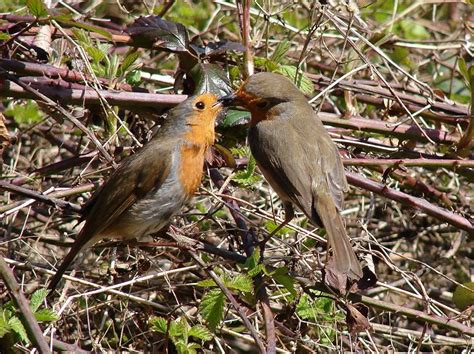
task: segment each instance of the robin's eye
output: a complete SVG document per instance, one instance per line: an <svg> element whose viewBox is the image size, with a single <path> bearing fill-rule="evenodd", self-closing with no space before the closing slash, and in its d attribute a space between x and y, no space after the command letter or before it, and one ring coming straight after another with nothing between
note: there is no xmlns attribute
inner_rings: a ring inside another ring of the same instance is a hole
<svg viewBox="0 0 474 354"><path fill-rule="evenodd" d="M257 102L256 106L261 109L263 109L267 107L268 107L269 103L269 102L265 100L260 100L262 101Z"/></svg>
<svg viewBox="0 0 474 354"><path fill-rule="evenodd" d="M201 109L201 110L205 108L205 106L204 102L200 101L196 103L195 106L197 109Z"/></svg>

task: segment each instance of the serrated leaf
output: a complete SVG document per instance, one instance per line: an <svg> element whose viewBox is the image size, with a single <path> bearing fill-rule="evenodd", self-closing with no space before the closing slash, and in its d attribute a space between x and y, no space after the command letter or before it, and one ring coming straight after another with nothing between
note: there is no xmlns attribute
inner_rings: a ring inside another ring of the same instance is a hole
<svg viewBox="0 0 474 354"><path fill-rule="evenodd" d="M212 335L210 331L208 329L201 325L195 325L189 330L188 335L202 340L204 341L208 341L212 339Z"/></svg>
<svg viewBox="0 0 474 354"><path fill-rule="evenodd" d="M207 323L210 330L215 332L215 330L222 320L224 313L225 297L220 289L212 289L204 295L201 301L200 307L200 313Z"/></svg>
<svg viewBox="0 0 474 354"><path fill-rule="evenodd" d="M17 334L20 339L25 342L29 343L29 340L25 329L19 318L15 317L13 317L9 319L8 324L12 331Z"/></svg>
<svg viewBox="0 0 474 354"><path fill-rule="evenodd" d="M306 95L311 95L314 91L314 86L311 80L299 70L295 66L285 65L280 65L276 71L281 74L291 79L302 92ZM295 83L295 81L298 72L298 78Z"/></svg>
<svg viewBox="0 0 474 354"><path fill-rule="evenodd" d="M288 273L288 269L285 267L281 267L279 268L278 268L271 274L274 280L278 283L284 286L286 290L287 290L293 295L291 296L296 296L296 291L294 285L295 282L293 277L291 277Z"/></svg>
<svg viewBox="0 0 474 354"><path fill-rule="evenodd" d="M149 321L149 325L151 326L151 330L156 332L166 334L167 332L168 327L168 323L166 319L162 317L151 317Z"/></svg>
<svg viewBox="0 0 474 354"><path fill-rule="evenodd" d="M37 289L32 295L30 301L30 307L32 312L36 312L43 301L46 297L48 293L49 292L45 289Z"/></svg>
<svg viewBox="0 0 474 354"><path fill-rule="evenodd" d="M197 286L204 287L215 287L216 285L216 283L211 279L204 279L206 280L199 281L197 284Z"/></svg>
<svg viewBox="0 0 474 354"><path fill-rule="evenodd" d="M265 268L263 264L258 264L253 268L248 271L248 275L252 277L254 277L259 274L265 270Z"/></svg>
<svg viewBox="0 0 474 354"><path fill-rule="evenodd" d="M37 18L44 17L48 16L48 11L43 1L41 0L26 0L26 5L30 13Z"/></svg>
<svg viewBox="0 0 474 354"><path fill-rule="evenodd" d="M310 298L307 294L303 294L300 299L297 305L296 306L296 312L298 316L305 320L310 320L315 321L316 319L316 312L313 306L312 307L312 302Z"/></svg>
<svg viewBox="0 0 474 354"><path fill-rule="evenodd" d="M5 41L10 39L11 37L8 33L2 32L0 32L0 41Z"/></svg>
<svg viewBox="0 0 474 354"><path fill-rule="evenodd" d="M145 17L141 17L128 27L127 30L134 42L140 46L146 47L150 47L159 42L159 46L166 49L177 52L183 52L188 51L189 45L189 38L187 30L182 24L164 20L157 16L149 16Z"/></svg>
<svg viewBox="0 0 474 354"><path fill-rule="evenodd" d="M39 108L36 102L31 100L25 100L27 101L19 102L11 101L4 113L6 117L7 116L13 117L13 118L17 124L32 124L37 123L42 120L44 116L42 112Z"/></svg>
<svg viewBox="0 0 474 354"><path fill-rule="evenodd" d="M250 113L246 111L236 110L231 109L227 111L226 115L221 121L219 125L220 126L224 128L227 128L232 127L238 125L246 124L250 118Z"/></svg>
<svg viewBox="0 0 474 354"><path fill-rule="evenodd" d="M59 317L53 310L49 309L42 309L40 310L39 310L34 313L35 317L38 322L51 322L56 321L60 318Z"/></svg>
<svg viewBox="0 0 474 354"><path fill-rule="evenodd" d="M234 278L229 281L226 285L231 289L240 291L245 293L246 292L251 292L253 288L253 283L252 279L248 276L244 274L239 274Z"/></svg>
<svg viewBox="0 0 474 354"><path fill-rule="evenodd" d="M218 96L224 96L229 94L233 91L225 71L219 66L215 64L198 63L193 67L189 73L193 81L194 85L194 90L193 94L201 94L206 92L210 92Z"/></svg>
<svg viewBox="0 0 474 354"><path fill-rule="evenodd" d="M1 309L0 310L0 338L4 337L3 336L11 331L11 329L8 323L8 318L6 312Z"/></svg>
<svg viewBox="0 0 474 354"><path fill-rule="evenodd" d="M290 48L291 46L290 42L286 40L282 40L284 41L279 42L273 53L271 57L272 62L277 63L275 64L280 64L282 60Z"/></svg>

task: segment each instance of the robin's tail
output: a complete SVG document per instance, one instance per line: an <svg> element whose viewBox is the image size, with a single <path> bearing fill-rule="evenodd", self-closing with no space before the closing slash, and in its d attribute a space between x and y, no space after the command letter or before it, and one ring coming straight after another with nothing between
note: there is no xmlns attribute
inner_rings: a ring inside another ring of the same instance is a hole
<svg viewBox="0 0 474 354"><path fill-rule="evenodd" d="M66 271L72 263L81 250L89 246L94 243L95 243L95 239L89 237L84 233L85 229L83 228L77 237L69 252L63 260L60 265L58 269L51 279L48 286L49 291L50 295L54 290L60 281Z"/></svg>
<svg viewBox="0 0 474 354"><path fill-rule="evenodd" d="M323 193L322 192L314 202L314 207L327 232L328 242L332 248L335 270L339 273L345 274L350 280L359 280L364 275L360 264L347 236L343 220L336 207L335 204L330 195Z"/></svg>

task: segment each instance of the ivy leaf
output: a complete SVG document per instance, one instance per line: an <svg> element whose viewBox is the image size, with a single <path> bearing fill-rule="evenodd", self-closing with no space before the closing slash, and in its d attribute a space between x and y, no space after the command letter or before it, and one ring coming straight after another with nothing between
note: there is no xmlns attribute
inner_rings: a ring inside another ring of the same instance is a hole
<svg viewBox="0 0 474 354"><path fill-rule="evenodd" d="M174 52L184 52L188 51L189 45L189 38L188 33L184 25L169 21L164 20L158 16L139 17L136 21L127 28L128 32L136 44L143 47L150 48L156 45Z"/></svg>
<svg viewBox="0 0 474 354"><path fill-rule="evenodd" d="M48 16L48 11L45 5L44 4L43 0L26 0L26 5L31 14L37 18L44 17Z"/></svg>
<svg viewBox="0 0 474 354"><path fill-rule="evenodd" d="M224 313L225 297L220 289L212 289L204 295L199 306L201 315L206 321L210 330L215 332L215 330L222 320Z"/></svg>
<svg viewBox="0 0 474 354"><path fill-rule="evenodd" d="M39 307L42 303L43 301L46 297L48 293L47 290L43 289L37 289L32 295L30 301L30 306L31 310L33 313L37 311Z"/></svg>
<svg viewBox="0 0 474 354"><path fill-rule="evenodd" d="M299 70L295 66L285 65L280 65L276 72L277 72L291 79L302 92L306 95L312 95L314 91L314 86L311 80L306 76ZM296 76L298 73L298 79L295 83Z"/></svg>
<svg viewBox="0 0 474 354"><path fill-rule="evenodd" d="M210 331L208 329L201 325L195 325L189 330L188 335L202 340L204 341L208 341L212 339L212 335Z"/></svg>

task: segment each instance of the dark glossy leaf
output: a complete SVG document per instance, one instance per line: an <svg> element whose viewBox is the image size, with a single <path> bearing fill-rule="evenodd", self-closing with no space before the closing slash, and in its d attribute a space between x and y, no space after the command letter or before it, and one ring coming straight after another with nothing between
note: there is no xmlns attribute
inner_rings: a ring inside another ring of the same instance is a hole
<svg viewBox="0 0 474 354"><path fill-rule="evenodd" d="M188 51L189 45L189 37L186 28L181 24L168 21L162 19L158 16L149 16L147 17L141 17L127 28L128 32L136 44L142 47L151 47L158 42L160 47L176 52L181 52Z"/></svg>
<svg viewBox="0 0 474 354"><path fill-rule="evenodd" d="M223 96L232 93L232 88L225 72L222 68L217 65L213 64L209 64L197 63L192 69L189 74L193 82L194 86L193 94L200 94L205 92L209 92L213 93L218 96Z"/></svg>
<svg viewBox="0 0 474 354"><path fill-rule="evenodd" d="M249 119L250 119L250 113L246 111L234 110L231 110L227 111L226 115L221 121L219 125L220 126L224 128L228 128L234 126L244 124L246 124Z"/></svg>

